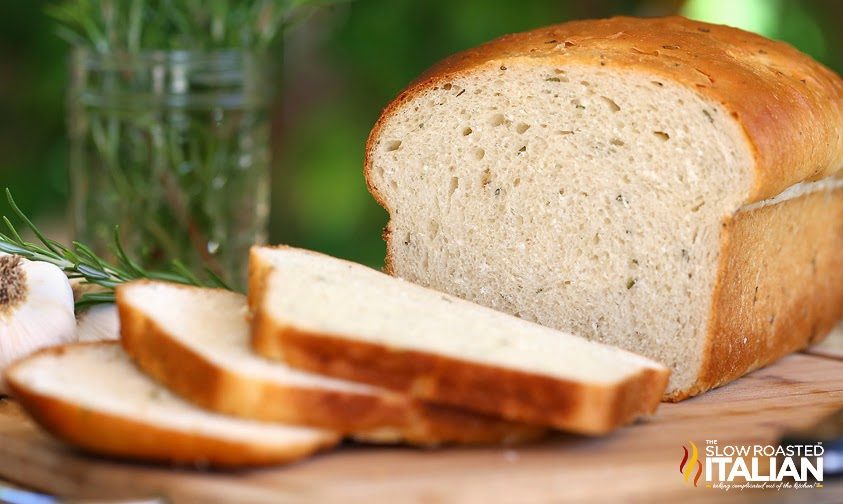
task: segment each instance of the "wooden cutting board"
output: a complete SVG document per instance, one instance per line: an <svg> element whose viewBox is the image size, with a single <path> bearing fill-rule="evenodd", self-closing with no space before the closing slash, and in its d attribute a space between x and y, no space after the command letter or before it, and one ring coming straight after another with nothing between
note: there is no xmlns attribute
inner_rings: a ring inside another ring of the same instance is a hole
<svg viewBox="0 0 843 504"><path fill-rule="evenodd" d="M785 495L727 492L687 484L678 472L685 442L694 441L699 447L708 439L744 444L776 442L783 431L809 425L843 405L843 359L821 355L797 354L712 392L678 404L663 404L657 415L605 438L594 439L562 435L536 445L514 448L454 448L427 450L399 447L367 447L350 445L292 466L232 473L168 469L85 456L46 437L9 401L0 404L0 479L60 496L97 499L163 497L172 502L281 503L285 502L352 503L431 502L496 502L539 503L564 501L639 502L754 501L774 497L799 502L843 502L843 481L826 481L823 489L791 490Z"/></svg>

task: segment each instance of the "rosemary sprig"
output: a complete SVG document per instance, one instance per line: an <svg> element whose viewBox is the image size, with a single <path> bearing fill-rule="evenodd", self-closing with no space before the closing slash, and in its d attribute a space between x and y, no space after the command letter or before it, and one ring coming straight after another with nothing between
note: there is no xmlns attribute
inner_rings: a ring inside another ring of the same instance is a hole
<svg viewBox="0 0 843 504"><path fill-rule="evenodd" d="M76 303L76 309L80 310L93 305L114 302L114 290L119 284L138 279L152 279L205 287L216 287L231 290L219 277L208 269L209 281L204 282L191 272L178 260L172 260L170 271L158 271L146 270L130 258L125 252L119 238L119 229L115 227L112 249L117 263L110 263L97 255L94 251L84 244L74 241L71 247L67 247L45 236L16 204L10 190L6 188L6 199L15 216L36 236L40 244L25 241L7 216L1 217L9 234L0 232L0 251L25 257L30 260L50 263L60 268L71 279L81 279L83 283L92 284L101 287L103 291L83 294Z"/></svg>
<svg viewBox="0 0 843 504"><path fill-rule="evenodd" d="M59 22L58 34L75 46L86 46L102 53L121 51L136 53L143 50L204 50L242 48L258 51L267 50L276 45L286 28L312 13L315 9L346 1L342 0L63 0L48 4L45 9L48 14Z"/></svg>

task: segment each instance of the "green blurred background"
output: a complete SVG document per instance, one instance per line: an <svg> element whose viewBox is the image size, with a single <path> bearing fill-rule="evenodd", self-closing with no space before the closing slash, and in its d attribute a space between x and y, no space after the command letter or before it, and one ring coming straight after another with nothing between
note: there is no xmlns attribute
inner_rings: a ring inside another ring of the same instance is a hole
<svg viewBox="0 0 843 504"><path fill-rule="evenodd" d="M834 0L616 0L588 1L530 0L358 0L321 12L286 33L284 47L284 81L279 85L273 124L274 151L270 240L307 247L377 266L381 264L385 248L380 238L386 215L367 193L361 173L364 142L382 107L424 69L441 58L503 34L577 18L595 18L621 14L647 16L681 13L690 17L742 27L789 43L843 74L843 37L838 23L843 17L843 2ZM19 204L42 226L66 237L66 208L68 195L64 97L67 81L66 44L56 36L54 22L43 14L44 1L0 1L0 186L11 187Z"/></svg>

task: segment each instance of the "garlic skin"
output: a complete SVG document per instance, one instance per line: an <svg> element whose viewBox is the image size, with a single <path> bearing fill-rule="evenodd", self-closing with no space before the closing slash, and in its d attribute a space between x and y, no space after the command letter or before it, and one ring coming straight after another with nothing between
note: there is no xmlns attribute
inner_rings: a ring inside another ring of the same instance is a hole
<svg viewBox="0 0 843 504"><path fill-rule="evenodd" d="M2 375L5 368L13 361L42 348L74 341L76 337L76 322L73 295L68 279L60 269L52 264L28 260L19 256L0 254L0 396L8 393Z"/></svg>
<svg viewBox="0 0 843 504"><path fill-rule="evenodd" d="M119 339L119 331L120 329L118 312L115 304L103 304L92 306L78 315L77 320L77 335L78 341L102 341L115 340Z"/></svg>

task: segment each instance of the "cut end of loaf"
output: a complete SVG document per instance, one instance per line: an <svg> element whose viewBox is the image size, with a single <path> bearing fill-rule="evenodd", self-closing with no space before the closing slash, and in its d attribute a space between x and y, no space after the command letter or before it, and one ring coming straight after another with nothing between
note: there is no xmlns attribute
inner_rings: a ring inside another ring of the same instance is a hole
<svg viewBox="0 0 843 504"><path fill-rule="evenodd" d="M752 160L743 132L723 106L653 72L570 62L561 56L544 58L504 58L422 82L389 107L370 137L366 174L371 191L391 214L387 232L388 264L395 275L545 325L634 351L667 365L672 370L668 395L691 389L700 371L719 252L722 220L737 208L750 189Z"/></svg>

